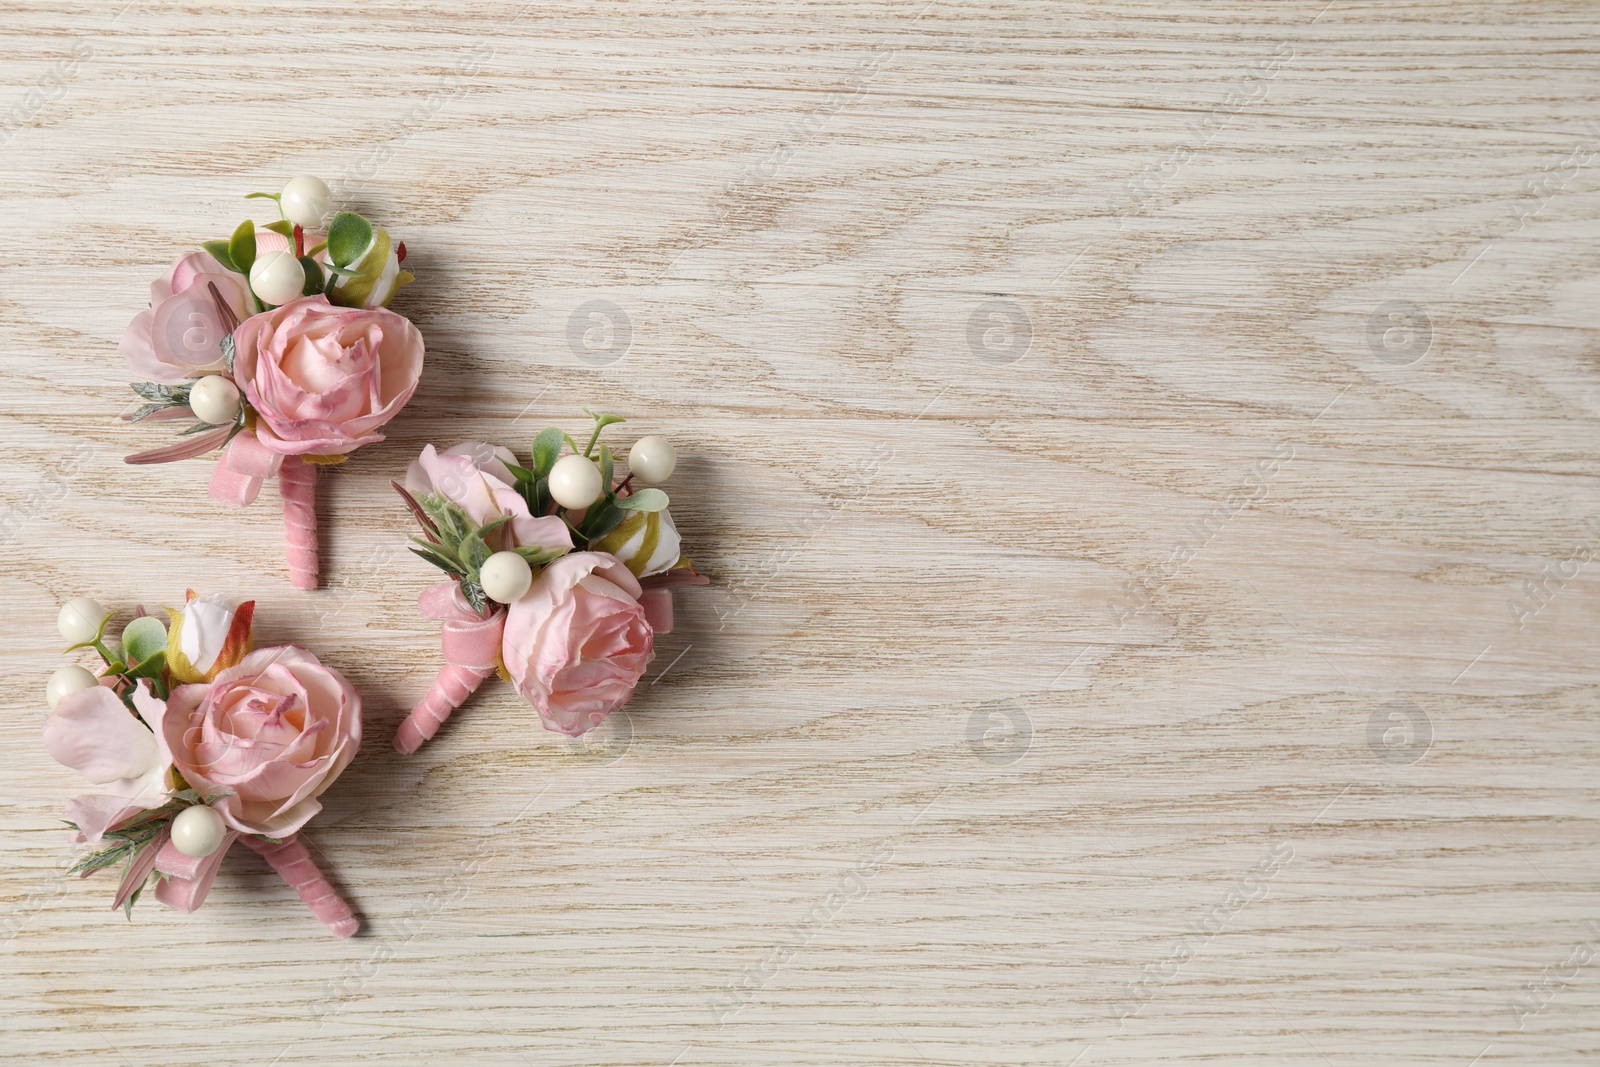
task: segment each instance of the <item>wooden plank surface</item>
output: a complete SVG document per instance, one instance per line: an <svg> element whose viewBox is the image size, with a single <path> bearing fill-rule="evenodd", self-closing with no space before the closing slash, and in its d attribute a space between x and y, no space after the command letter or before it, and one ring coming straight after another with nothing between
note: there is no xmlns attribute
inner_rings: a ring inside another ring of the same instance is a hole
<svg viewBox="0 0 1600 1067"><path fill-rule="evenodd" d="M761 1064L1569 1064L1600 1057L1600 795L1596 788L1600 397L1600 143L1595 6L1583 3L997 3L229 4L11 2L0 27L0 416L5 434L0 849L0 1021L6 1058L29 1064ZM313 826L315 845L368 923L351 942L330 939L255 856L231 856L206 908L190 917L142 904L131 925L106 910L111 885L64 879L59 807L77 784L38 739L59 601L172 602L189 586L257 597L260 640L306 642L363 688L370 741ZM130 469L119 458L164 438L112 420L129 396L116 341L165 263L243 217L242 193L314 172L408 243L418 280L397 303L428 339L424 387L389 435L323 481L326 588L304 595L288 586L272 507L226 512L204 498L209 461ZM404 514L385 485L425 443L487 438L519 448L551 421L578 430L586 403L627 415L617 439L664 431L685 456L671 490L686 544L715 585L678 594L679 623L628 713L583 743L545 733L503 684L484 691L435 743L407 759L386 742L438 663L435 630L413 610L430 572L403 552Z"/></svg>

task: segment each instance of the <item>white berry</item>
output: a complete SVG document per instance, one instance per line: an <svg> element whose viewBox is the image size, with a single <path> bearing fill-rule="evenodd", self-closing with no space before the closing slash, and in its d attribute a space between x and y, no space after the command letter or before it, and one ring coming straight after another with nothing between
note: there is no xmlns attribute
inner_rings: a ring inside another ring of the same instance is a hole
<svg viewBox="0 0 1600 1067"><path fill-rule="evenodd" d="M99 633L101 624L111 613L107 611L97 602L89 598L81 597L69 601L61 608L58 617L58 630L63 638L73 645L86 643L95 639Z"/></svg>
<svg viewBox="0 0 1600 1067"><path fill-rule="evenodd" d="M204 805L193 805L181 811L173 820L170 827L171 842L178 851L191 858L203 858L215 852L221 844L226 834L226 827L220 815L211 807Z"/></svg>
<svg viewBox="0 0 1600 1067"><path fill-rule="evenodd" d="M643 437L633 445L628 454L627 459L630 472L640 480L647 483L663 483L670 478L676 467L677 457L675 448L667 438L657 435Z"/></svg>
<svg viewBox="0 0 1600 1067"><path fill-rule="evenodd" d="M286 251L271 251L263 254L256 259L250 269L249 278L251 288L263 302L273 305L282 305L301 296L305 281L304 268L295 256Z"/></svg>
<svg viewBox="0 0 1600 1067"><path fill-rule="evenodd" d="M67 666L58 669L50 676L46 688L46 697L49 708L53 711L63 697L71 693L91 688L98 685L98 680L91 672L80 666Z"/></svg>
<svg viewBox="0 0 1600 1067"><path fill-rule="evenodd" d="M603 494L601 472L593 460L574 454L563 457L556 462L549 475L548 482L550 493L554 500L563 507L571 509L584 509L595 503Z"/></svg>
<svg viewBox="0 0 1600 1067"><path fill-rule="evenodd" d="M201 422L213 425L222 425L235 421L240 409L240 391L232 381L220 375L207 375L194 382L189 392L189 407Z"/></svg>
<svg viewBox="0 0 1600 1067"><path fill-rule="evenodd" d="M530 564L523 556L511 551L501 551L490 556L479 569L479 581L487 597L499 603L508 604L521 598L530 588L533 578Z"/></svg>
<svg viewBox="0 0 1600 1067"><path fill-rule="evenodd" d="M299 175L290 179L280 194L280 205L284 215L290 222L308 229L320 228L323 219L332 209L332 195L327 185L319 179L310 175Z"/></svg>

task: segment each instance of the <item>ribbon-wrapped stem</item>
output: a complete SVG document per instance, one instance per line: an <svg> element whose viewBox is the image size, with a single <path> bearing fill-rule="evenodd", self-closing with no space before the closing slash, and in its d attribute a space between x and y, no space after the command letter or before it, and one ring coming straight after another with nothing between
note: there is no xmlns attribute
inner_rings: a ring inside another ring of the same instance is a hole
<svg viewBox="0 0 1600 1067"><path fill-rule="evenodd" d="M318 584L319 565L315 492L317 467L298 456L286 456L278 473L280 490L283 500L287 556L292 584L301 589L315 589Z"/></svg>
<svg viewBox="0 0 1600 1067"><path fill-rule="evenodd" d="M247 835L240 838L243 843L261 855L299 895L315 916L337 936L347 938L357 931L360 924L349 905L318 869L298 835L292 835L277 843Z"/></svg>
<svg viewBox="0 0 1600 1067"><path fill-rule="evenodd" d="M424 617L441 619L441 647L446 661L426 694L398 729L394 741L396 750L408 754L414 752L435 735L446 719L495 671L498 664L505 612L497 606L488 617L482 616L465 600L456 581L448 580L430 587L419 596L419 608Z"/></svg>

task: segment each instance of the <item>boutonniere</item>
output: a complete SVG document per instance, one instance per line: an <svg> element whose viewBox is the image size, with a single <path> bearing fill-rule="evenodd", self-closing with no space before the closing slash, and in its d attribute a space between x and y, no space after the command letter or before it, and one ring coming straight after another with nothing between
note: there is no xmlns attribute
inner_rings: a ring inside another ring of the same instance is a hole
<svg viewBox="0 0 1600 1067"><path fill-rule="evenodd" d="M59 627L71 650L94 649L102 661L97 673L78 665L57 669L46 687L51 713L43 728L45 748L56 761L84 776L94 788L65 804L74 838L94 846L71 870L83 877L108 868L122 871L112 904L129 914L145 890L179 911L191 912L203 904L225 855L236 842L264 856L335 935L347 937L359 927L352 910L316 867L299 835L322 808L318 798L350 764L361 743L361 696L345 678L305 649L291 645L251 650L254 602L190 593L182 606L158 614L139 608L116 642L106 636L113 614L88 598L73 599L60 610Z"/></svg>
<svg viewBox="0 0 1600 1067"><path fill-rule="evenodd" d="M600 438L607 426L625 421L611 414L591 415L595 424L585 447L557 428L546 429L535 438L527 466L507 448L471 441L440 451L429 445L411 465L404 485L394 483L423 532L413 538L413 552L446 573L447 579L423 591L418 603L423 616L440 620L445 666L396 734L395 747L408 754L419 748L488 676L497 672L511 681L548 729L576 736L592 729L629 700L654 653L654 635L672 630L672 586L707 584L683 552L665 492L648 484L665 482L676 468L676 452L666 437L647 435L628 449L626 476L618 477L612 452Z"/></svg>
<svg viewBox="0 0 1600 1067"><path fill-rule="evenodd" d="M181 257L151 287L151 306L134 317L119 346L134 372L145 380L132 383L141 402L123 417L132 421L189 420L180 442L126 457L129 464L171 462L222 449L208 489L214 499L239 506L253 503L266 480L277 478L283 503L291 581L299 588L316 588L319 568L315 497L316 468L338 463L363 444L384 440L378 431L404 407L416 389L425 356L422 335L408 319L386 308L392 296L413 277L403 266L406 248L356 212L339 212L320 230L331 209L331 193L320 180L305 175L292 179L279 194L248 194L275 201L282 217L259 228L246 218L226 240L211 240Z"/></svg>

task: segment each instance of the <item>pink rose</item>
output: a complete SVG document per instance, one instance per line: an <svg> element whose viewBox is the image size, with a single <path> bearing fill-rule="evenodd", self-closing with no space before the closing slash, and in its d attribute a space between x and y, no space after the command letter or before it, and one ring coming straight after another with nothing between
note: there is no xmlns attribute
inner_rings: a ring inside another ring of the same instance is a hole
<svg viewBox="0 0 1600 1067"><path fill-rule="evenodd" d="M528 593L508 607L501 656L520 694L536 708L546 728L576 736L600 724L609 714L626 703L653 656L653 631L638 600L642 590L638 581L613 555L580 551L553 561L536 577Z"/></svg>
<svg viewBox="0 0 1600 1067"><path fill-rule="evenodd" d="M415 496L440 495L463 508L472 520L481 525L507 514L513 519L500 529L511 531L512 543L495 546L508 549L516 547L573 548L570 529L559 516L532 517L523 495L514 488L514 478L505 464L516 460L510 451L481 442L465 442L440 453L430 444L409 467L404 487Z"/></svg>
<svg viewBox="0 0 1600 1067"><path fill-rule="evenodd" d="M361 741L361 698L352 685L309 652L293 645L257 650L207 683L183 685L173 689L160 724L174 764L187 782L203 794L229 793L211 803L227 825L241 832L281 838L295 832L322 809L317 797L333 783L355 756Z"/></svg>
<svg viewBox="0 0 1600 1067"><path fill-rule="evenodd" d="M235 332L234 377L259 417L254 431L264 446L283 455L340 454L384 438L375 432L402 409L414 392L423 366L424 347L420 333L407 319L384 308L356 309L335 307L321 295L297 299L243 321Z"/></svg>
<svg viewBox="0 0 1600 1067"><path fill-rule="evenodd" d="M224 369L221 341L227 335L207 284L212 282L240 321L250 315L246 278L223 267L214 257L204 251L187 254L176 261L165 278L151 283L151 307L135 316L118 346L135 374L149 381L169 384Z"/></svg>

